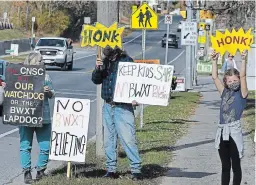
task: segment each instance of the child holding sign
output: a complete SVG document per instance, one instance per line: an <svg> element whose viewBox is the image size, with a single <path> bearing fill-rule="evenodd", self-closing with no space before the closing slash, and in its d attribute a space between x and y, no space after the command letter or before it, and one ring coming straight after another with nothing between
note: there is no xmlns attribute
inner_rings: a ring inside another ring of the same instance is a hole
<svg viewBox="0 0 256 185"><path fill-rule="evenodd" d="M34 132L36 132L37 140L39 144L40 151L36 169L37 171L36 180L40 180L45 174L44 173L48 162L50 146L51 130L51 122L49 102L48 100L54 97L55 93L53 87L52 82L48 74L45 75L44 89L44 93L43 114L43 127L29 127L21 126L19 127L20 141L20 157L21 165L24 171L24 180L25 184L29 184L33 183L31 172L31 154L33 138ZM30 65L42 65L41 60L42 62L42 56L38 53L30 53L23 64ZM7 85L3 83L4 88Z"/></svg>
<svg viewBox="0 0 256 185"><path fill-rule="evenodd" d="M222 165L221 185L229 185L230 179L230 171L232 165L233 175L233 185L241 185L242 173L240 161L243 155L243 139L240 119L243 112L246 106L246 101L248 93L246 78L246 58L247 52L242 52L242 64L240 74L236 68L229 69L224 73L223 84L218 77L217 63L219 54L213 51L212 58L213 62L212 67L212 77L217 88L217 89L221 95L220 120L217 130L215 142L215 146L218 150Z"/></svg>

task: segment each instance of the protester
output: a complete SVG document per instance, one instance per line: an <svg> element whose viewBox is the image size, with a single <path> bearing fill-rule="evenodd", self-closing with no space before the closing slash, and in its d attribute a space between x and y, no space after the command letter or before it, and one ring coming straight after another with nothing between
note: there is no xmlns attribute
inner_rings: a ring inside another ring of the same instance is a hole
<svg viewBox="0 0 256 185"><path fill-rule="evenodd" d="M224 61L222 68L222 72L225 73L225 71L227 71L229 69L234 68L239 71L237 67L236 62L234 59L234 56L230 54L229 54L227 59L225 59L225 63Z"/></svg>
<svg viewBox="0 0 256 185"><path fill-rule="evenodd" d="M20 141L20 160L24 173L24 180L25 184L29 184L33 183L31 172L31 154L34 131L36 133L37 139L39 145L40 151L36 168L37 169L36 180L40 180L45 174L44 172L46 169L49 157L50 142L51 134L51 122L49 102L48 99L55 97L55 92L53 88L52 82L48 74L45 75L44 90L45 96L43 104L43 127L29 127L21 126L19 127ZM42 56L38 53L30 53L23 64L30 65L42 65ZM3 83L3 86L9 85L4 83Z"/></svg>
<svg viewBox="0 0 256 185"><path fill-rule="evenodd" d="M232 165L233 175L233 185L240 185L242 178L242 172L241 167L240 160L243 156L243 139L240 119L244 109L245 109L248 92L246 78L246 58L247 52L242 53L242 64L240 73L234 68L229 69L225 72L223 80L224 86L218 77L217 62L219 54L213 51L212 58L213 62L212 71L212 77L217 88L217 89L221 95L220 118L217 130L215 142L215 146L218 150L222 165L221 185L229 185L230 179L230 171Z"/></svg>
<svg viewBox="0 0 256 185"><path fill-rule="evenodd" d="M130 161L131 166L132 178L134 180L140 180L143 178L141 172L141 160L140 158L136 140L135 125L135 121L133 107L137 105L137 102L133 101L132 104L124 103L117 103L113 101L116 79L117 78L118 64L120 61L125 62L133 62L133 59L127 55L124 51L117 47L113 49L108 46L102 51L105 57L103 60L97 58L96 67L92 74L92 81L96 84L102 84L102 98L104 99L103 114L104 141L104 145L106 158L106 162L107 172L103 177L116 178L120 177L116 171L117 157L117 136L119 137L122 145Z"/></svg>

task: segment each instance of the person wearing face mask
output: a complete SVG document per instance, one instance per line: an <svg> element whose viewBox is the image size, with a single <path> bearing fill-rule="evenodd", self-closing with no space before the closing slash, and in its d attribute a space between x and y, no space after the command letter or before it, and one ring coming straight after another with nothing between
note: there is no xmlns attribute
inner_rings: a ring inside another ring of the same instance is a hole
<svg viewBox="0 0 256 185"><path fill-rule="evenodd" d="M127 103L118 103L113 101L114 95L115 86L117 75L119 62L133 62L133 59L127 55L124 51L117 47L113 49L108 46L102 50L105 57L103 60L97 58L96 67L92 74L92 79L93 83L98 84L102 84L102 88L101 95L104 101L103 110L103 114L104 146L106 158L106 164L107 172L103 177L110 178L118 178L119 176L116 171L117 159L117 135L121 142L123 148L130 162L131 171L133 180L142 180L143 178L141 171L141 159L140 157L136 139L135 122L133 106L137 106L137 102L133 101L131 104Z"/></svg>
<svg viewBox="0 0 256 185"><path fill-rule="evenodd" d="M222 165L221 185L229 185L230 179L230 171L232 166L233 176L233 185L240 185L242 178L242 173L240 161L243 156L243 139L240 119L244 110L246 106L246 101L248 94L247 84L246 79L246 60L247 52L242 52L242 64L240 74L236 68L229 69L224 73L223 84L218 77L217 63L219 55L215 52L213 52L212 57L213 62L212 67L212 77L217 89L221 95L220 120L218 125L217 130L215 141L215 146L218 150Z"/></svg>
<svg viewBox="0 0 256 185"><path fill-rule="evenodd" d="M31 165L31 154L34 131L36 133L37 141L39 145L39 155L36 168L37 172L36 177L36 181L42 179L45 175L44 171L45 171L48 163L50 146L51 130L51 121L50 112L49 99L54 98L55 94L50 76L47 73L45 76L44 88L44 92L45 96L44 95L43 110L43 127L31 127L19 126L20 144L20 162L24 172L24 184L31 184L35 181L32 179L31 170L32 170ZM42 57L39 53L32 52L28 56L24 62L24 64L29 65L43 65L42 61ZM6 83L2 82L2 86L6 88Z"/></svg>
<svg viewBox="0 0 256 185"><path fill-rule="evenodd" d="M237 67L236 63L234 59L234 56L230 54L229 54L227 59L225 61L222 67L221 71L224 73L229 69L234 68L239 71Z"/></svg>

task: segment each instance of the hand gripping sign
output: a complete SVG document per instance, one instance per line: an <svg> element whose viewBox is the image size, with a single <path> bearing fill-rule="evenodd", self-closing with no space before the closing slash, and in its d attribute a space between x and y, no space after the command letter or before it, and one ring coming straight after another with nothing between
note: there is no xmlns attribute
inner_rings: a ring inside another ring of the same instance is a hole
<svg viewBox="0 0 256 185"><path fill-rule="evenodd" d="M120 48L122 48L122 34L124 30L124 27L118 28L117 26L117 22L116 22L109 27L109 28L99 23L96 23L95 27L90 25L86 25L84 26L81 34L82 38L81 43L81 47L90 46L92 47L96 45L102 48L105 48L107 45L113 48L117 46Z"/></svg>
<svg viewBox="0 0 256 185"><path fill-rule="evenodd" d="M212 48L216 50L215 51L220 53L222 56L226 51L233 55L235 55L238 49L241 53L246 50L250 50L250 47L253 42L253 36L251 33L251 29L249 29L245 34L245 32L241 27L237 32L234 28L231 33L226 29L224 34L219 31L216 31L216 36L211 36Z"/></svg>

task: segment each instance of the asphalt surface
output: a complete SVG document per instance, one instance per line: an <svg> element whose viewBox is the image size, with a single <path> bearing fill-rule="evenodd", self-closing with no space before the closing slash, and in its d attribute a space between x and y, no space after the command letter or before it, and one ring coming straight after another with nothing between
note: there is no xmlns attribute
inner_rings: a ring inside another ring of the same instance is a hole
<svg viewBox="0 0 256 185"><path fill-rule="evenodd" d="M91 99L91 109L88 135L88 139L92 139L95 135L96 107L96 86L91 81L91 73L95 66L96 52L95 48L82 48L74 50L76 51L74 58L74 67L73 71L61 71L59 68L49 67L46 72L51 76L57 97L66 97L87 99ZM0 124L0 184L22 184L23 178L19 160L19 136L17 127ZM165 56L165 48L161 48L161 40L166 31L166 26L163 21L163 17L160 17L159 28L157 31L146 31L146 50L145 59L160 59L162 65L164 64ZM184 76L185 72L185 48L180 46L180 40L178 49L173 48L169 48L168 53L168 60L170 65L174 65L176 74ZM135 59L141 59L141 31L134 31L133 33L124 39L124 48L128 53L131 56ZM35 136L34 146L32 152L32 166L36 166L36 160L38 156L38 148ZM176 33L177 28L181 17L177 16L174 16L172 25L170 25L170 32ZM53 107L53 100L50 104L52 111ZM179 38L181 33L177 33Z"/></svg>
<svg viewBox="0 0 256 185"><path fill-rule="evenodd" d="M201 93L202 97L195 111L195 114L189 118L189 125L187 134L176 142L175 146L169 146L173 148L173 160L168 166L168 171L160 184L161 185L221 185L221 162L219 156L218 151L215 147L215 140L217 125L219 118L219 109L221 101L219 93L216 88L211 77L212 76L198 76L198 85L197 90ZM244 148L244 156L241 160L242 176L242 180L241 185L255 185L255 147L248 132L244 128L243 132ZM231 179L230 184L232 184L233 174L231 169Z"/></svg>

